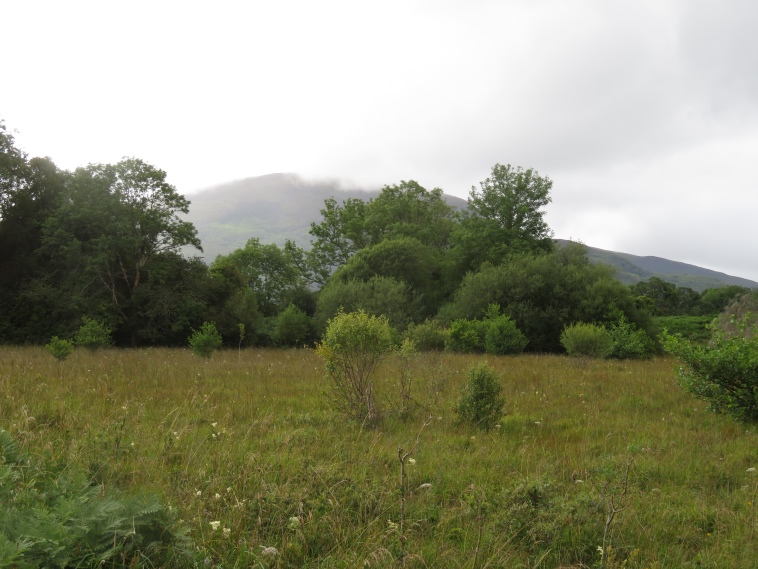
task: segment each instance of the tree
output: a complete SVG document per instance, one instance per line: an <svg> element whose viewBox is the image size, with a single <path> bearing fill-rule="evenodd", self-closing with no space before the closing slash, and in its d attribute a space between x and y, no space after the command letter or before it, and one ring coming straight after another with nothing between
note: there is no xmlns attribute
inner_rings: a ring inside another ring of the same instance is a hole
<svg viewBox="0 0 758 569"><path fill-rule="evenodd" d="M480 183L480 190L472 187L468 201L468 209L464 214L460 225L453 234L453 238L460 275L471 269L477 269L483 262L500 263L507 255L522 252L549 252L553 249L552 233L544 219L544 207L551 202L550 192L553 182L548 178L539 176L533 169L525 170L508 165L495 164L492 169L491 176Z"/></svg>
<svg viewBox="0 0 758 569"><path fill-rule="evenodd" d="M426 246L441 250L447 248L449 237L456 224L455 210L445 202L441 189L427 190L412 180L384 187L377 198L366 202L356 198L345 200L341 206L332 198L326 200L321 223L312 223L310 232L313 237L312 258L318 282L323 285L334 271L348 262L351 257L361 250L389 239L412 238Z"/></svg>
<svg viewBox="0 0 758 569"><path fill-rule="evenodd" d="M234 267L240 274L245 285L255 294L261 314L268 317L274 316L289 305L308 285L309 277L304 266L304 251L288 240L283 249L275 244L262 244L258 238L251 238L246 244L244 248L238 249L226 256L219 256L211 266L211 271L218 271L225 267Z"/></svg>
<svg viewBox="0 0 758 569"><path fill-rule="evenodd" d="M174 187L166 182L166 173L136 158L128 158L114 165L93 164L76 170L67 185L65 199L45 224L42 252L56 260L61 280L80 295L88 295L99 288L123 321L128 321L134 308L132 300L142 283L148 263L160 255L177 253L182 247L191 246L202 251L195 227L178 216L188 213L189 201L178 193Z"/></svg>
<svg viewBox="0 0 758 569"><path fill-rule="evenodd" d="M406 283L390 277L375 276L365 280L349 280L344 282L339 279L333 279L320 292L314 321L318 332L323 332L329 319L333 318L340 310L348 312L363 311L371 315L384 315L395 330L404 331L409 323L418 319L418 300Z"/></svg>
<svg viewBox="0 0 758 569"><path fill-rule="evenodd" d="M635 326L645 330L650 327L649 314L638 309L629 288L615 278L611 266L592 264L586 256L586 248L577 243L556 250L550 254L519 254L510 256L500 265L484 264L478 272L469 274L464 278L451 303L442 307L437 317L444 321L480 318L490 304L499 304L504 314L510 316L528 340L530 350L540 352L561 352L560 336L564 327L574 322L591 322L602 324L616 321L619 310Z"/></svg>

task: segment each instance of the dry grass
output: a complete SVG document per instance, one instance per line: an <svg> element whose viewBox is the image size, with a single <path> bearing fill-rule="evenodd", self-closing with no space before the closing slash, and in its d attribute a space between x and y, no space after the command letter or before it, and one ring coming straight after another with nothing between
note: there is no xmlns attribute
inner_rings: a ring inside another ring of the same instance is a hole
<svg viewBox="0 0 758 569"><path fill-rule="evenodd" d="M410 421L393 415L395 367L388 363L378 380L385 403L385 421L369 430L333 414L323 400L323 365L313 352L260 350L219 352L208 362L180 349L77 351L62 366L40 348L0 348L0 426L12 432L32 454L79 462L88 469L94 481L159 491L189 527L198 549L198 560L225 567L388 567L397 565L402 550L408 567L596 567L609 503L620 500L624 470L631 463L625 508L617 514L609 533L608 567L756 567L755 514L756 474L746 470L758 466L758 432L713 414L675 385L672 359L644 362L583 362L556 356L487 357L503 379L507 413L499 428L487 433L469 431L456 423L453 410L467 367L480 358L454 355L421 355L417 361L412 396L418 404ZM406 532L399 534L398 446L411 447L422 423L430 414L434 419L421 436L413 466L407 466Z"/></svg>

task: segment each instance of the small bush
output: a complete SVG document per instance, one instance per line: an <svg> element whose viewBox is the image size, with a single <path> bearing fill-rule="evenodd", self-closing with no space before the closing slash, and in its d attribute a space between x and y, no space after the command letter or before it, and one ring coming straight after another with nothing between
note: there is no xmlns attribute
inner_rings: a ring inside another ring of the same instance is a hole
<svg viewBox="0 0 758 569"><path fill-rule="evenodd" d="M503 414L504 399L500 396L502 388L494 371L485 363L476 366L472 366L467 371L468 382L464 386L462 396L456 407L460 422L485 430L489 430L497 424Z"/></svg>
<svg viewBox="0 0 758 569"><path fill-rule="evenodd" d="M739 335L733 336L717 331L710 345L697 345L683 338L663 333L662 338L665 351L686 364L677 370L677 379L681 386L696 397L708 401L715 412L727 414L743 422L754 423L758 422L758 339Z"/></svg>
<svg viewBox="0 0 758 569"><path fill-rule="evenodd" d="M53 336L48 344L45 346L48 352L59 361L63 361L69 357L74 350L74 345L71 341L58 338L58 336Z"/></svg>
<svg viewBox="0 0 758 569"><path fill-rule="evenodd" d="M215 351L222 346L222 338L214 323L204 322L200 330L194 330L189 340L189 346L196 355L206 358L210 358Z"/></svg>
<svg viewBox="0 0 758 569"><path fill-rule="evenodd" d="M273 338L276 344L280 346L301 346L312 337L311 319L300 309L293 304L291 304L277 316L273 331Z"/></svg>
<svg viewBox="0 0 758 569"><path fill-rule="evenodd" d="M380 363L393 349L393 334L386 316L373 316L360 311L349 313L340 312L329 322L321 344L317 345L317 353L324 359L331 389L329 397L335 409L339 412L360 422L376 422L381 416L374 388L373 376Z"/></svg>
<svg viewBox="0 0 758 569"><path fill-rule="evenodd" d="M484 340L484 336L486 332L486 324L479 320L470 320L460 319L451 323L446 349L448 351L462 353L482 353L485 351Z"/></svg>
<svg viewBox="0 0 758 569"><path fill-rule="evenodd" d="M428 320L420 324L410 324L402 338L410 340L414 343L418 351L444 351L448 336L448 331L434 321Z"/></svg>
<svg viewBox="0 0 758 569"><path fill-rule="evenodd" d="M526 336L518 329L515 322L509 317L505 315L499 315L484 321L487 325L484 341L485 350L488 354L499 355L517 354L522 352L528 343Z"/></svg>
<svg viewBox="0 0 758 569"><path fill-rule="evenodd" d="M578 323L565 327L560 337L560 343L566 350L569 356L576 357L603 358L607 357L613 350L613 341L610 334L603 326L586 323Z"/></svg>
<svg viewBox="0 0 758 569"><path fill-rule="evenodd" d="M112 345L111 333L111 329L101 322L90 318L84 317L83 324L79 329L74 338L74 343L78 346L85 347L92 350Z"/></svg>
<svg viewBox="0 0 758 569"><path fill-rule="evenodd" d="M612 342L612 348L608 356L609 358L620 359L643 359L652 357L655 350L655 345L648 335L642 330L636 328L631 324L622 316L617 322L611 325L609 332Z"/></svg>

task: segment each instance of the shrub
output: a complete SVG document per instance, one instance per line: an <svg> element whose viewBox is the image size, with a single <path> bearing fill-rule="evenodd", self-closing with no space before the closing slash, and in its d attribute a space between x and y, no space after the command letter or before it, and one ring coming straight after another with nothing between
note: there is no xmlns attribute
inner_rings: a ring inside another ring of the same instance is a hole
<svg viewBox="0 0 758 569"><path fill-rule="evenodd" d="M517 327L515 322L509 317L505 315L499 315L494 317L489 318L485 321L486 329L484 340L485 349L488 354L497 355L517 354L523 352L528 342L527 338L524 335Z"/></svg>
<svg viewBox="0 0 758 569"><path fill-rule="evenodd" d="M457 405L456 409L461 422L486 430L493 428L503 415L504 399L500 396L502 388L494 371L486 364L481 364L470 367L467 371L468 382L464 385L462 396Z"/></svg>
<svg viewBox="0 0 758 569"><path fill-rule="evenodd" d="M45 346L48 352L52 355L59 361L63 361L73 352L74 346L71 341L58 338L58 336L53 336L48 344Z"/></svg>
<svg viewBox="0 0 758 569"><path fill-rule="evenodd" d="M451 323L448 339L446 346L446 350L453 352L466 353L482 353L485 351L484 344L484 336L487 328L481 320L470 320L460 319Z"/></svg>
<svg viewBox="0 0 758 569"><path fill-rule="evenodd" d="M107 347L112 345L111 333L111 329L102 322L85 317L83 317L83 324L79 329L74 338L74 343L78 346L85 347L94 350L103 347Z"/></svg>
<svg viewBox="0 0 758 569"><path fill-rule="evenodd" d="M410 324L402 338L411 340L419 351L444 351L449 333L439 324L433 321L428 320L419 324Z"/></svg>
<svg viewBox="0 0 758 569"><path fill-rule="evenodd" d="M710 345L701 345L695 344L679 336L673 336L666 333L662 334L664 349L686 365L677 369L677 379L681 386L696 397L708 401L715 412L727 414L742 422L758 423L758 338L750 338L740 335L732 336L716 331Z"/></svg>
<svg viewBox="0 0 758 569"><path fill-rule="evenodd" d="M193 330L193 333L189 339L189 346L195 354L206 358L210 358L215 350L222 346L222 338L214 323L204 322L200 330Z"/></svg>
<svg viewBox="0 0 758 569"><path fill-rule="evenodd" d="M311 321L307 314L293 304L289 304L288 307L277 316L273 331L273 338L276 344L282 346L297 346L301 345L311 337Z"/></svg>
<svg viewBox="0 0 758 569"><path fill-rule="evenodd" d="M654 343L644 331L636 328L622 315L617 322L611 325L609 332L612 342L612 348L608 357L616 359L641 359L650 358L656 349Z"/></svg>
<svg viewBox="0 0 758 569"><path fill-rule="evenodd" d="M561 334L560 341L561 345L565 348L569 356L576 357L605 358L610 354L613 348L613 341L610 334L603 326L581 322L565 327Z"/></svg>
<svg viewBox="0 0 758 569"><path fill-rule="evenodd" d="M393 334L386 317L369 315L362 311L349 313L339 312L328 324L322 341L317 347L317 352L324 359L331 389L329 397L335 409L346 416L361 422L373 422L379 419L380 413L374 389L373 376L380 363L393 349Z"/></svg>

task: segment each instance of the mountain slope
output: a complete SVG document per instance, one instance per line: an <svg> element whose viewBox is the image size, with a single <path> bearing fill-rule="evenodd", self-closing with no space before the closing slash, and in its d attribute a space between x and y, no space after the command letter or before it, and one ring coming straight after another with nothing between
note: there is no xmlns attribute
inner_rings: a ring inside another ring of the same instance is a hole
<svg viewBox="0 0 758 569"><path fill-rule="evenodd" d="M326 199L333 197L340 203L347 198L371 199L378 196L379 191L365 191L355 188L345 188L335 180L307 181L293 174L272 174L223 184L189 196L191 207L187 219L195 224L204 248L203 258L210 263L220 254L226 254L244 246L248 239L257 237L264 243L277 243L282 246L286 239L292 239L301 247L310 248L310 224L321 220L320 212ZM688 264L651 256L640 256L588 247L588 254L592 260L609 264L617 268L617 277L623 282L631 284L657 276L678 286L687 286L699 291L729 284L758 288L758 283L748 280ZM447 194L445 200L456 209L466 209L467 201ZM557 239L559 244L568 242Z"/></svg>
<svg viewBox="0 0 758 569"><path fill-rule="evenodd" d="M618 279L627 284L632 284L646 280L653 276L682 287L689 287L698 291L726 285L737 285L752 288L758 288L758 283L750 280L725 274L720 272L681 262L669 260L654 256L641 256L605 250L588 246L588 255L591 260L608 264L616 268ZM565 240L556 240L561 245L569 243Z"/></svg>

